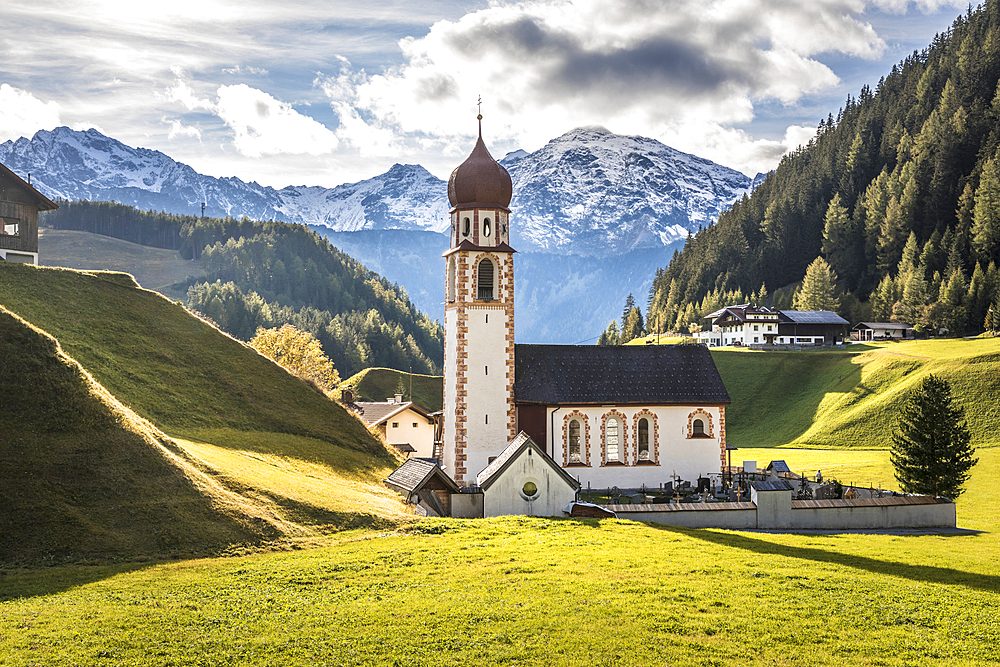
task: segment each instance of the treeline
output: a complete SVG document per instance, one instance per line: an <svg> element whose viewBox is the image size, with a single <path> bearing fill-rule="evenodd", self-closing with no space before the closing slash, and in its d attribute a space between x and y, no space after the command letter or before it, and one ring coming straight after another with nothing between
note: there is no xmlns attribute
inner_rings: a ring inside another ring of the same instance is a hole
<svg viewBox="0 0 1000 667"><path fill-rule="evenodd" d="M986 313L1000 290L1000 112L1000 0L991 0L961 16L923 52L914 52L880 81L874 92L866 86L834 116L823 119L810 143L788 155L757 189L721 215L717 223L692 235L666 268L656 272L648 304L647 323L659 322L661 330L686 330L721 305L729 305L729 294L763 304L773 299L774 291L798 283L819 256L828 264L837 293L838 313L850 320L904 320L928 331L947 327L952 333L982 330Z"/></svg>
<svg viewBox="0 0 1000 667"><path fill-rule="evenodd" d="M429 374L439 374L443 360L443 329L414 307L403 289L370 270L303 225L235 219L198 218L143 211L113 202L60 202L60 210L45 214L40 223L54 228L90 231L155 247L178 249L185 258L200 260L209 277L188 280L188 307L203 314L239 340L250 341L259 327L272 328L288 323L317 337L344 378L372 365Z"/></svg>

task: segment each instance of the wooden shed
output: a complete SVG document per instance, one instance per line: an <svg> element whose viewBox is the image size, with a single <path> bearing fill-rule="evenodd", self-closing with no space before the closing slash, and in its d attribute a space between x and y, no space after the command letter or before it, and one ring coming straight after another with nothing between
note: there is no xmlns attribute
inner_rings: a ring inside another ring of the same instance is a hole
<svg viewBox="0 0 1000 667"><path fill-rule="evenodd" d="M40 211L54 210L59 207L15 173L0 163L0 243L0 260L24 263L38 264L38 215Z"/></svg>
<svg viewBox="0 0 1000 667"><path fill-rule="evenodd" d="M434 462L417 458L409 458L384 481L390 488L404 495L407 502L421 508L427 515L451 516L452 494L461 494L461 488Z"/></svg>

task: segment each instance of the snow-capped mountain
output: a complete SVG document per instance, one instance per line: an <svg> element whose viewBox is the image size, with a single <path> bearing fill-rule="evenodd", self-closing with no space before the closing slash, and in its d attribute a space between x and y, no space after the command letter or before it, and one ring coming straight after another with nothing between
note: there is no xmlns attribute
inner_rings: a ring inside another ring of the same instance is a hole
<svg viewBox="0 0 1000 667"><path fill-rule="evenodd" d="M501 161L511 174L514 185L512 243L517 249L556 251L601 256L642 248L660 247L685 238L689 232L715 221L720 213L751 187L751 179L740 172L676 150L655 140L642 137L616 135L602 127L584 127L565 133L534 153L514 152Z"/></svg>
<svg viewBox="0 0 1000 667"><path fill-rule="evenodd" d="M673 149L649 138L618 136L600 127L572 130L531 154L519 149L502 159L514 179L514 246L520 250L606 256L639 248L664 246L715 220L720 212L751 187L751 180L739 172ZM235 178L216 178L204 175L158 151L129 147L92 129L84 132L62 127L0 144L0 162L24 176L31 172L34 185L51 198L113 200L143 208L198 215L204 202L206 215L274 219L327 227L335 231L394 229L442 232L448 228L447 184L420 166L395 164L389 171L373 178L332 188L313 186L288 186L280 190Z"/></svg>

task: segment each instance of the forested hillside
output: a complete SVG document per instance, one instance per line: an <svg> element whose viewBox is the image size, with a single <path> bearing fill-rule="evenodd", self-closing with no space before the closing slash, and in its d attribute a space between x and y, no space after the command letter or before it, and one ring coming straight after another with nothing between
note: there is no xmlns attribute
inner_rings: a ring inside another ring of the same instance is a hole
<svg viewBox="0 0 1000 667"><path fill-rule="evenodd" d="M417 310L400 286L391 284L304 226L277 222L192 217L143 211L113 202L60 202L60 209L42 217L42 224L53 228L89 231L155 247L177 249L184 257L202 262L208 277L191 279L188 284L188 306L204 314L225 331L242 340L249 340L259 327L272 328L288 323L316 335L344 378L373 365L431 374L440 372L443 355L443 335L440 325Z"/></svg>
<svg viewBox="0 0 1000 667"><path fill-rule="evenodd" d="M748 299L766 300L778 290L802 280L808 266L823 257L811 274L827 271L835 286L834 305L847 320L908 321L925 330L947 329L952 333L981 331L988 308L998 300L1000 249L1000 0L990 0L961 16L927 48L903 60L872 90L866 86L836 114L822 121L809 144L786 156L754 193L740 200L712 226L691 237L665 270L658 271L651 291L647 322L660 322L660 330L688 328L717 307Z"/></svg>

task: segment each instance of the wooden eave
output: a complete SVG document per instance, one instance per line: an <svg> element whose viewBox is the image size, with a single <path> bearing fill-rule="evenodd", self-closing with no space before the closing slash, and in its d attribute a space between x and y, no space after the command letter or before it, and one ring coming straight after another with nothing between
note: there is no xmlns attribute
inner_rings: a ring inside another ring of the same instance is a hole
<svg viewBox="0 0 1000 667"><path fill-rule="evenodd" d="M39 211L57 210L59 206L53 202L31 185L14 172L0 162L0 174L5 175L15 182L15 184L25 189L31 196L35 197L38 203L37 207Z"/></svg>

